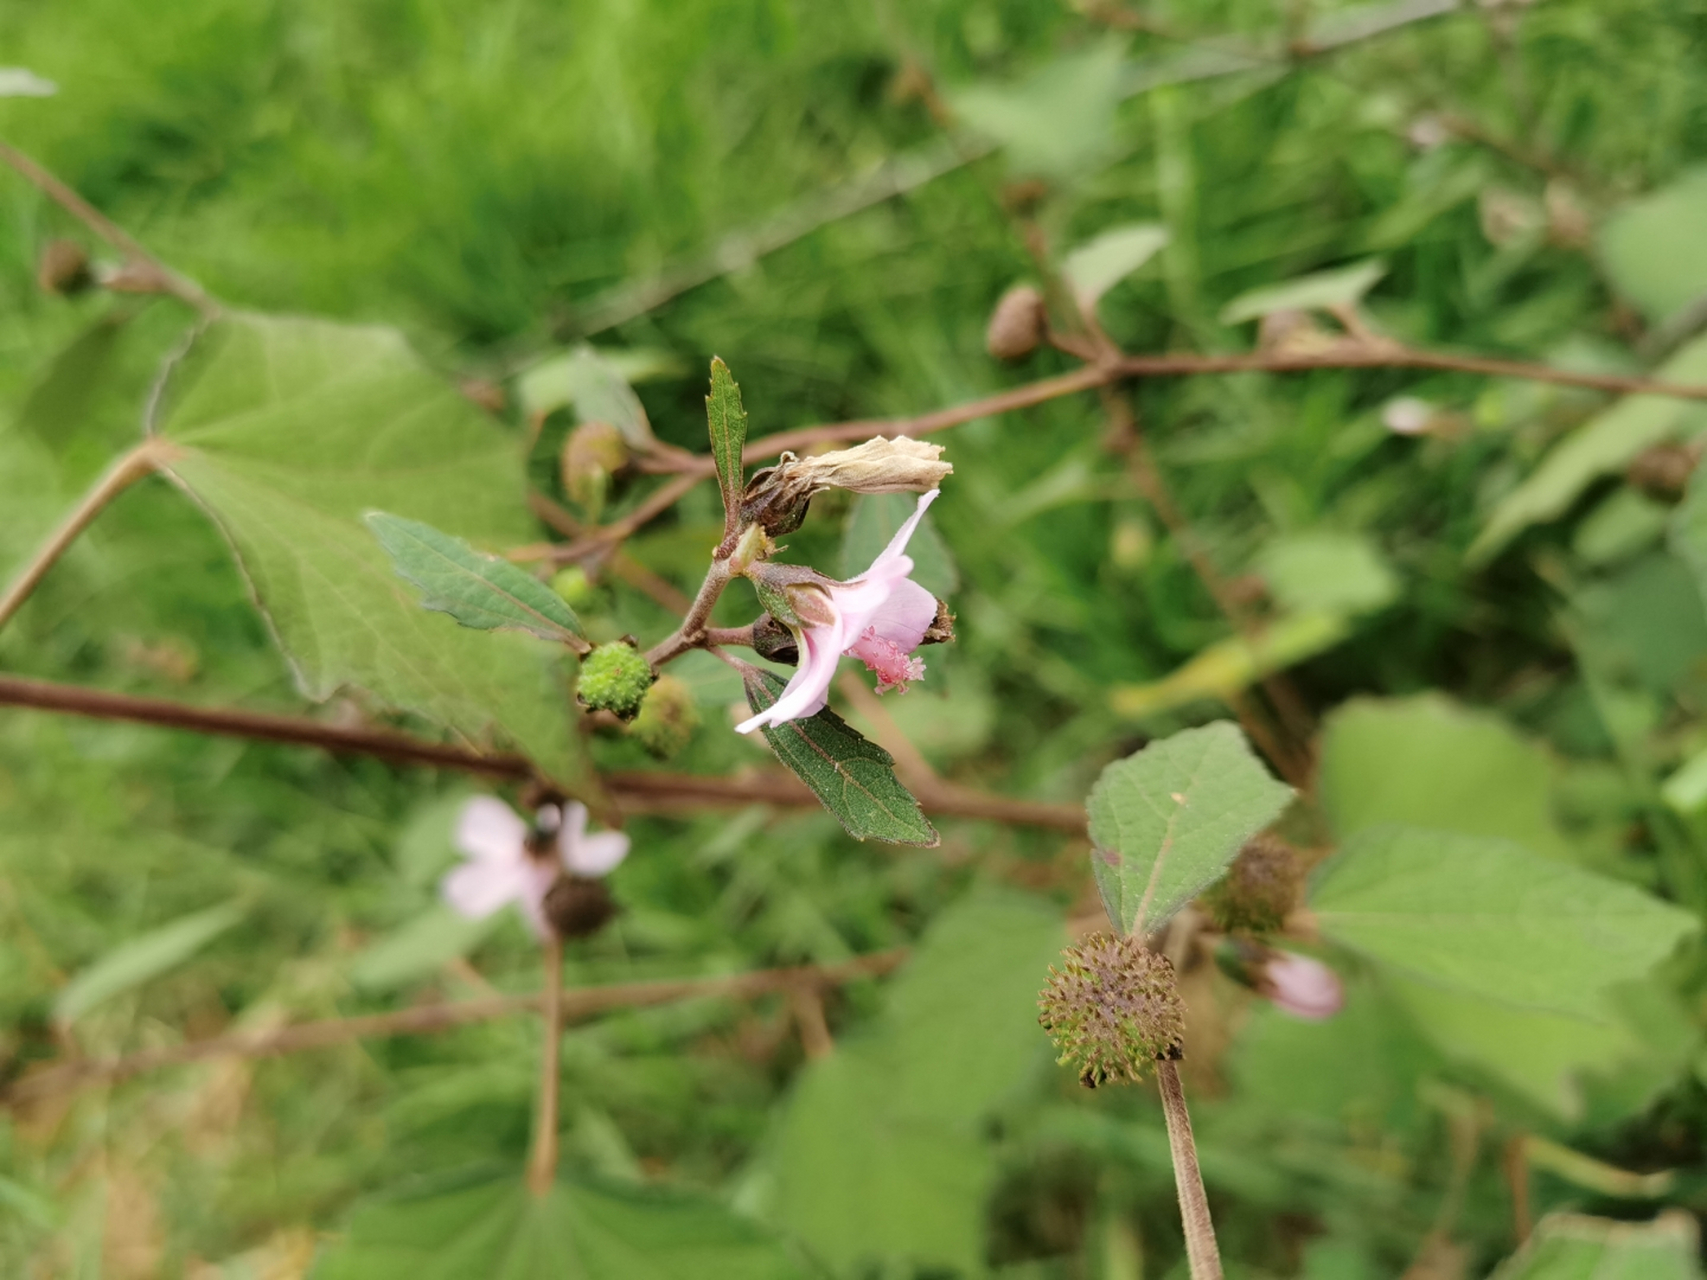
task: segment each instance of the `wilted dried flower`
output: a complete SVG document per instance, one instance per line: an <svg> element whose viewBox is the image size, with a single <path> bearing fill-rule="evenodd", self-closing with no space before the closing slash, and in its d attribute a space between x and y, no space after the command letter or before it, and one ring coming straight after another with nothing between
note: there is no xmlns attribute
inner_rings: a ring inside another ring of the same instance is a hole
<svg viewBox="0 0 1707 1280"><path fill-rule="evenodd" d="M953 471L952 465L939 460L944 447L899 436L892 438L877 437L855 447L802 458L784 452L775 466L758 471L745 488L741 506L742 524L761 526L769 535L779 537L794 531L803 522L811 497L827 489L836 488L859 493L928 492L939 488L942 480Z"/></svg>
<svg viewBox="0 0 1707 1280"><path fill-rule="evenodd" d="M1139 1080L1146 1066L1157 1059L1179 1057L1184 1031L1184 1006L1178 994L1173 967L1165 957L1146 949L1138 938L1097 935L1063 953L1064 967L1050 970L1050 981L1040 995L1040 1022L1060 1051L1059 1063L1076 1065L1083 1084L1094 1088L1110 1080Z"/></svg>
<svg viewBox="0 0 1707 1280"><path fill-rule="evenodd" d="M1013 286L1003 293L992 312L986 331L986 348L990 355L1000 360L1019 360L1037 349L1044 331L1046 312L1043 296L1034 286L1021 284Z"/></svg>

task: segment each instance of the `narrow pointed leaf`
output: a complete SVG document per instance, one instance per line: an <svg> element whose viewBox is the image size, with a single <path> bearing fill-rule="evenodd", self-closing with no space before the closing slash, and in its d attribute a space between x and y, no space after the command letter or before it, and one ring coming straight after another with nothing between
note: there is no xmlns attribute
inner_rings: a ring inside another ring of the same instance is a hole
<svg viewBox="0 0 1707 1280"><path fill-rule="evenodd" d="M421 589L425 608L448 613L464 626L481 630L504 629L520 630L547 640L566 641L580 636L580 620L558 594L522 570L500 558L476 551L468 543L421 522L375 511L366 516L367 523L389 555L398 574Z"/></svg>
<svg viewBox="0 0 1707 1280"><path fill-rule="evenodd" d="M711 391L706 400L711 450L716 467L726 515L726 533L732 533L743 490L743 471L742 456L747 430L747 417L742 407L739 389L726 364L720 359L714 358L711 365Z"/></svg>
<svg viewBox="0 0 1707 1280"><path fill-rule="evenodd" d="M1122 279L1143 265L1167 244L1168 232L1164 226L1154 223L1134 223L1110 228L1068 254L1063 264L1062 272L1081 310L1088 314L1092 313L1103 294Z"/></svg>
<svg viewBox="0 0 1707 1280"><path fill-rule="evenodd" d="M54 1005L55 1021L70 1024L104 1001L146 983L183 964L213 940L239 923L247 912L247 903L234 901L178 918L117 946L74 977L57 995Z"/></svg>
<svg viewBox="0 0 1707 1280"><path fill-rule="evenodd" d="M1245 842L1280 814L1294 793L1271 777L1234 724L1218 722L1154 742L1134 755L1105 767L1087 802L1095 877L1111 919L1123 932L1153 931L1220 876Z"/></svg>
<svg viewBox="0 0 1707 1280"><path fill-rule="evenodd" d="M889 842L934 847L941 839L919 809L918 802L895 777L893 757L861 735L827 707L813 716L762 729L764 736L781 761L799 776L851 835L858 839L875 838ZM770 672L752 668L744 680L748 701L755 713L774 705L786 682Z"/></svg>

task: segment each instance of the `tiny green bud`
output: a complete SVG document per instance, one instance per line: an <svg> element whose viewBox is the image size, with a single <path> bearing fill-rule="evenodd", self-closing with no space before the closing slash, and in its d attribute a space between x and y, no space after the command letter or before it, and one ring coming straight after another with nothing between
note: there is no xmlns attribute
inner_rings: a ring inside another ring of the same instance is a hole
<svg viewBox="0 0 1707 1280"><path fill-rule="evenodd" d="M1145 948L1138 938L1097 935L1063 953L1064 967L1050 970L1050 981L1039 997L1040 1022L1060 1051L1059 1064L1077 1066L1083 1084L1092 1089L1110 1080L1138 1081L1146 1067L1157 1059L1180 1057L1185 1015L1172 966L1166 958Z"/></svg>
<svg viewBox="0 0 1707 1280"><path fill-rule="evenodd" d="M580 565L572 565L558 572L551 580L551 587L563 600L577 610L587 610L597 602L598 590Z"/></svg>
<svg viewBox="0 0 1707 1280"><path fill-rule="evenodd" d="M698 708L691 690L682 680L670 675L662 675L645 694L639 713L630 726L629 733L653 755L661 759L668 759L676 754L688 744L700 720Z"/></svg>
<svg viewBox="0 0 1707 1280"><path fill-rule="evenodd" d="M654 674L642 655L629 643L619 641L597 646L583 658L578 693L583 705L592 710L609 710L623 719L631 719L639 711L646 693L654 679Z"/></svg>

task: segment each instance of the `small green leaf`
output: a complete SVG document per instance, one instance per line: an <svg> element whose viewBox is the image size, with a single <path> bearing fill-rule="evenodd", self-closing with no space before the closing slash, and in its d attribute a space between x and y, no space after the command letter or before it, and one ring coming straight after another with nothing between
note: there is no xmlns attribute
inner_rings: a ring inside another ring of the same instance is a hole
<svg viewBox="0 0 1707 1280"><path fill-rule="evenodd" d="M813 716L761 729L776 755L803 781L855 839L875 838L893 843L935 847L941 839L923 815L916 800L896 778L891 755L863 737L827 707ZM751 667L744 681L748 702L756 713L773 705L786 683L771 672Z"/></svg>
<svg viewBox="0 0 1707 1280"><path fill-rule="evenodd" d="M1105 768L1087 800L1095 877L1111 919L1122 931L1138 933L1154 930L1221 875L1245 842L1280 814L1294 793L1273 778L1251 751L1238 727L1224 721L1175 734Z"/></svg>
<svg viewBox="0 0 1707 1280"><path fill-rule="evenodd" d="M1699 232L1707 213L1707 169L1695 168L1667 186L1622 206L1608 217L1597 235L1597 246L1606 270L1619 293L1642 310L1651 324L1659 325L1707 292L1707 247Z"/></svg>
<svg viewBox="0 0 1707 1280"><path fill-rule="evenodd" d="M425 608L448 613L464 626L482 630L506 629L523 631L547 640L566 641L580 637L580 620L558 594L519 568L495 556L476 551L468 543L423 523L382 512L369 512L364 519L390 556L398 574L421 589Z"/></svg>
<svg viewBox="0 0 1707 1280"><path fill-rule="evenodd" d="M1277 284L1259 287L1237 296L1223 308L1220 318L1222 323L1231 325L1253 320L1278 311L1322 310L1337 306L1354 305L1386 274L1385 264L1378 260L1370 260L1346 267L1315 273Z"/></svg>
<svg viewBox="0 0 1707 1280"><path fill-rule="evenodd" d="M742 407L739 389L726 364L718 357L711 362L711 391L706 400L711 450L716 467L726 515L726 533L733 533L744 485L742 456L747 432L747 417Z"/></svg>
<svg viewBox="0 0 1707 1280"><path fill-rule="evenodd" d="M437 972L449 961L467 954L503 922L504 912L473 921L437 903L358 953L350 963L349 976L355 985L369 991L384 991L399 988Z"/></svg>
<svg viewBox="0 0 1707 1280"><path fill-rule="evenodd" d="M756 1228L713 1204L635 1190L563 1181L537 1196L516 1179L480 1180L370 1201L354 1210L346 1234L319 1257L314 1280L602 1280L794 1280L802 1274L781 1247Z"/></svg>
<svg viewBox="0 0 1707 1280"><path fill-rule="evenodd" d="M1089 315L1109 288L1143 265L1166 245L1169 231L1158 223L1134 223L1110 228L1068 254L1062 265L1062 273L1081 310Z"/></svg>
<svg viewBox="0 0 1707 1280"><path fill-rule="evenodd" d="M1370 538L1364 535L1320 530L1271 539L1258 557L1255 567L1279 606L1286 611L1326 610L1358 613L1380 609L1397 597L1399 581Z"/></svg>
<svg viewBox="0 0 1707 1280"><path fill-rule="evenodd" d="M1110 38L1088 49L1058 56L1020 82L985 82L951 93L950 105L972 130L1002 145L1014 174L1047 178L1063 178L1100 168L1119 152L1114 119L1123 94L1128 67L1122 42Z"/></svg>
<svg viewBox="0 0 1707 1280"><path fill-rule="evenodd" d="M75 976L58 994L54 1003L54 1017L60 1024L70 1024L107 1000L142 985L183 964L213 940L242 921L248 910L248 904L240 899L174 920L116 947Z"/></svg>
<svg viewBox="0 0 1707 1280"><path fill-rule="evenodd" d="M580 422L605 422L615 427L630 447L642 451L657 444L644 408L629 384L636 371L647 372L647 366L636 362L630 352L603 352L585 345L537 364L518 378L517 389L524 411L532 418L571 404Z"/></svg>
<svg viewBox="0 0 1707 1280"><path fill-rule="evenodd" d="M1700 1280L1702 1273L1698 1260L1699 1234L1692 1217L1680 1210L1670 1210L1649 1223L1635 1223L1561 1213L1544 1217L1522 1249L1494 1272L1490 1280Z"/></svg>
<svg viewBox="0 0 1707 1280"><path fill-rule="evenodd" d="M1271 619L1251 636L1235 635L1211 645L1161 679L1140 685L1116 685L1109 692L1109 707L1119 716L1141 720L1204 699L1226 700L1272 672L1280 670L1338 646L1352 631L1352 620L1337 612L1313 610Z"/></svg>
<svg viewBox="0 0 1707 1280"><path fill-rule="evenodd" d="M1642 977L1698 925L1693 915L1635 888L1538 855L1503 839L1388 825L1356 835L1319 873L1309 900L1321 935L1414 979L1522 1008L1603 1018L1603 994L1610 985Z"/></svg>
<svg viewBox="0 0 1707 1280"><path fill-rule="evenodd" d="M1647 447L1699 431L1707 420L1707 408L1696 402L1655 395L1628 395L1576 428L1555 445L1529 477L1500 501L1465 556L1473 566L1485 562L1530 525L1551 520L1565 513L1585 489L1600 476L1620 470ZM1707 382L1707 337L1695 337L1652 374L1663 381L1694 385Z"/></svg>

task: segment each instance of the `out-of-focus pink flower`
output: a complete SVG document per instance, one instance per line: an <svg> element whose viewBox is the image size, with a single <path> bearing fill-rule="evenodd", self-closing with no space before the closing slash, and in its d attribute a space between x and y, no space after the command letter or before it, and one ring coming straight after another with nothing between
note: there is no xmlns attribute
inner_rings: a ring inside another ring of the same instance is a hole
<svg viewBox="0 0 1707 1280"><path fill-rule="evenodd" d="M814 715L826 705L829 686L844 652L859 658L877 675L879 693L923 677L924 662L911 656L938 615L936 598L909 578L915 565L905 548L939 489L920 495L916 510L866 572L849 581L805 587L796 599L807 598L811 603L801 610L798 669L773 705L737 726L738 733Z"/></svg>
<svg viewBox="0 0 1707 1280"><path fill-rule="evenodd" d="M469 859L448 873L441 885L442 898L458 913L470 919L482 919L510 902L515 904L538 937L549 936L542 903L561 869L588 879L606 875L626 857L630 838L619 832L587 833L588 810L579 803L546 806L539 812L538 829L551 845L538 855L528 845L534 830L506 804L492 797L483 796L470 799L460 812L454 834L454 845Z"/></svg>
<svg viewBox="0 0 1707 1280"><path fill-rule="evenodd" d="M1344 990L1338 975L1329 967L1310 957L1290 952L1273 952L1260 969L1258 989L1280 1009L1302 1019L1315 1021L1324 1020L1338 1013L1344 1004Z"/></svg>

